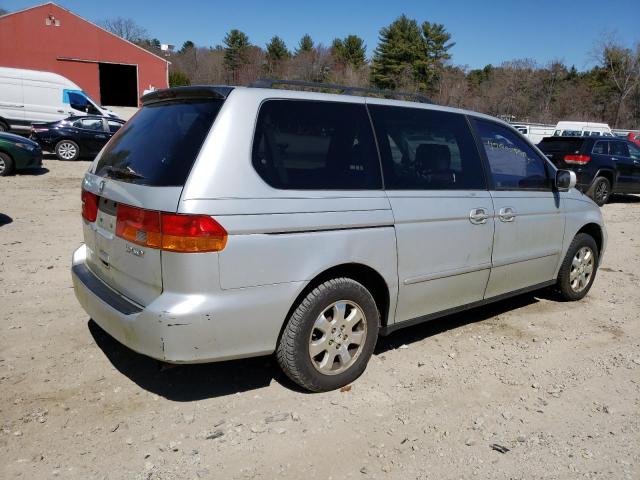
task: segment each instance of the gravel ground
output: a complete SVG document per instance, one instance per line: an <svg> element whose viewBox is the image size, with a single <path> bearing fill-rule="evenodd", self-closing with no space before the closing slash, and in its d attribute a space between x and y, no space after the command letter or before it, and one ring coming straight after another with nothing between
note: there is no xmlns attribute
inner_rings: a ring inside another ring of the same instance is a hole
<svg viewBox="0 0 640 480"><path fill-rule="evenodd" d="M323 394L306 394L296 389L279 371L271 357L215 364L161 368L158 363L127 350L102 332L75 302L69 274L70 253L81 243L79 184L88 162L69 163L47 160L43 171L0 180L0 478L131 479L269 479L273 478L346 479L549 478L640 479L640 196L617 197L603 208L609 234L609 247L591 293L581 303L560 303L548 292L524 296L398 332L381 340L365 374L350 389Z"/></svg>

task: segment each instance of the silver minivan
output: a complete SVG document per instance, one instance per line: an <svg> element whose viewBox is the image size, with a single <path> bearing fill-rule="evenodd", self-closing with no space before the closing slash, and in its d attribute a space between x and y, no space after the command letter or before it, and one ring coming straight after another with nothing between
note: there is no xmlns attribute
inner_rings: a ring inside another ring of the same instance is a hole
<svg viewBox="0 0 640 480"><path fill-rule="evenodd" d="M312 391L331 390L352 382L363 372L379 337L397 329L532 290L554 286L565 300L580 300L591 287L606 244L606 233L599 207L575 189L575 173L556 170L545 156L509 125L486 115L422 103L352 95L244 87L184 87L154 92L144 96L142 109L113 137L87 171L82 184L82 212L85 243L73 254L72 277L77 298L85 310L106 332L131 349L164 362L187 363L218 361L275 353L280 366L293 381Z"/></svg>

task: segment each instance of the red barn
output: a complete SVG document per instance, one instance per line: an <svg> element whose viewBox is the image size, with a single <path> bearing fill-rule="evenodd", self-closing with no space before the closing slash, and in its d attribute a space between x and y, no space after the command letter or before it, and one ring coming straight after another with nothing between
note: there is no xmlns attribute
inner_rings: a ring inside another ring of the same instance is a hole
<svg viewBox="0 0 640 480"><path fill-rule="evenodd" d="M0 17L0 66L53 72L64 76L77 84L100 104L119 106L138 106L138 99L148 87L168 88L168 61L103 29L54 3L50 2Z"/></svg>

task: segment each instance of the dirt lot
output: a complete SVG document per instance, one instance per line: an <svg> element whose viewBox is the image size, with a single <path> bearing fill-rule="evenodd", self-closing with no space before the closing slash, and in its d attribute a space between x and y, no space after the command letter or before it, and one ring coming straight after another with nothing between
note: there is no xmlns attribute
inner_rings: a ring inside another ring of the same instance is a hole
<svg viewBox="0 0 640 480"><path fill-rule="evenodd" d="M604 208L610 239L602 268L588 297L578 304L558 303L551 294L528 295L403 331L381 340L366 372L347 393L303 394L281 375L271 357L161 370L156 362L129 351L100 331L77 304L71 286L69 267L71 252L81 243L79 184L88 162L66 163L49 160L44 163L49 171L0 179L0 276L0 478L131 479L252 479L291 478L328 479L567 478L640 479L640 197L619 197ZM506 448L505 454L491 448L492 443Z"/></svg>

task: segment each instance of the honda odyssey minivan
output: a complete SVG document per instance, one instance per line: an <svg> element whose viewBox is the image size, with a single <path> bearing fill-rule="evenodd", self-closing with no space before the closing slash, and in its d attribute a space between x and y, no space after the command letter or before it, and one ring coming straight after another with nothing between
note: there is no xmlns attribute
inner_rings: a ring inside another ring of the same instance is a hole
<svg viewBox="0 0 640 480"><path fill-rule="evenodd" d="M553 286L565 300L579 300L591 289L606 243L606 233L599 207L575 189L575 173L556 169L537 149L506 123L486 115L429 104L361 96L263 88L194 86L157 91L144 96L141 110L115 134L90 167L82 183L82 218L85 243L73 254L72 275L77 298L88 314L110 335L137 352L170 363L197 363L273 354L291 380L314 392L334 389L354 381L364 371L379 336L404 327L528 291Z"/></svg>

